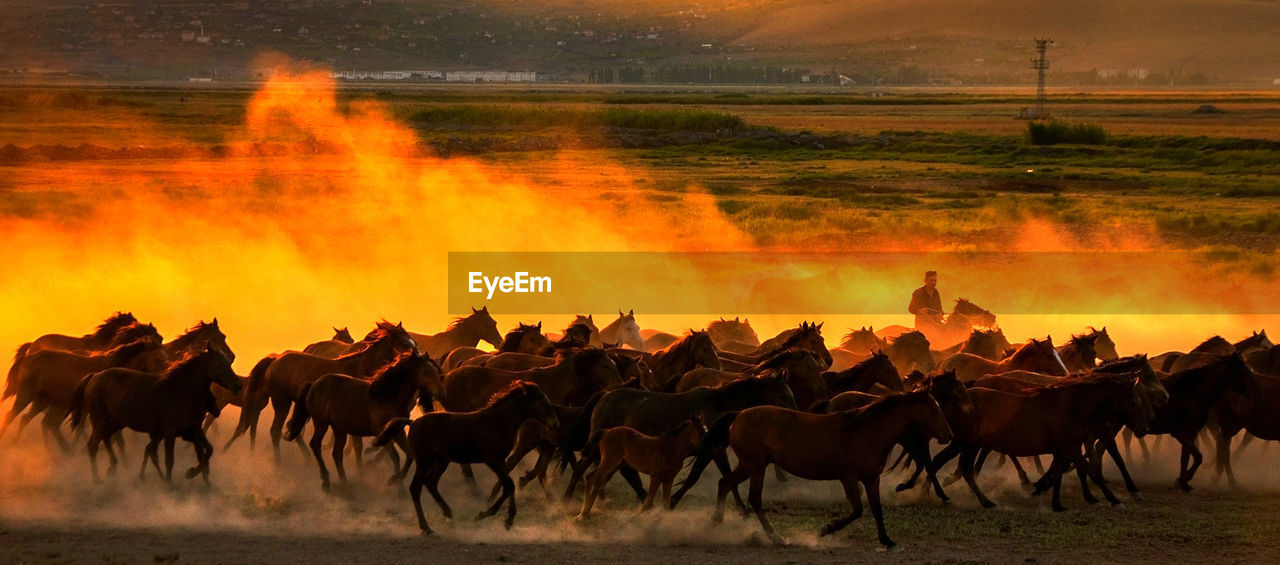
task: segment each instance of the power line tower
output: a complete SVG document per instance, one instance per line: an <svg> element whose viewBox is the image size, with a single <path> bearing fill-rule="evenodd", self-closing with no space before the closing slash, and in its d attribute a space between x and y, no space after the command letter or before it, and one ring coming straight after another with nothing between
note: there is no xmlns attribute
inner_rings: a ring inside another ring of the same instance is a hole
<svg viewBox="0 0 1280 565"><path fill-rule="evenodd" d="M1032 68L1038 71L1038 75L1036 105L1035 105L1033 118L1037 118L1042 119L1047 117L1045 88L1046 72L1049 67L1049 62L1046 57L1047 46L1052 43L1052 39L1039 39L1035 39L1037 57L1032 60Z"/></svg>

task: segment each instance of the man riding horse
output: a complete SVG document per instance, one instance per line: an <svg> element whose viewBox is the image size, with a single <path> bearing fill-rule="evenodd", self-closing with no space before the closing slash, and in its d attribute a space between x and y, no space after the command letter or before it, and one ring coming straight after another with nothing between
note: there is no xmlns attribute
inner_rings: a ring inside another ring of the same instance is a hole
<svg viewBox="0 0 1280 565"><path fill-rule="evenodd" d="M938 335L942 329L944 313L942 309L942 304L939 293L936 287L937 283L937 272L930 270L925 273L924 280L925 285L913 291L908 311L915 316L914 327L928 335Z"/></svg>

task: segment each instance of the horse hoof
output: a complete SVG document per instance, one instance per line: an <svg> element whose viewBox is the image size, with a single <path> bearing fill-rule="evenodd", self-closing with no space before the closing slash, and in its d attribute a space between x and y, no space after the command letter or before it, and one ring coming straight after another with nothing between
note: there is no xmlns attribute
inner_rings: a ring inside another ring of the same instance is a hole
<svg viewBox="0 0 1280 565"><path fill-rule="evenodd" d="M783 546L787 545L786 539L775 533L769 534L769 537L771 542L775 545L779 546Z"/></svg>
<svg viewBox="0 0 1280 565"><path fill-rule="evenodd" d="M574 517L575 522L580 522L578 523L586 522L588 518L588 516L584 514L580 513Z"/></svg>
<svg viewBox="0 0 1280 565"><path fill-rule="evenodd" d="M1127 508L1124 503L1120 502L1117 502L1112 504L1112 508L1116 510L1122 511L1126 511L1128 509Z"/></svg>
<svg viewBox="0 0 1280 565"><path fill-rule="evenodd" d="M434 531L432 529L428 528L422 528L420 532L420 535L425 537L426 536L430 536L434 535Z"/></svg>
<svg viewBox="0 0 1280 565"><path fill-rule="evenodd" d="M889 546L884 546L877 549L878 552L901 553L903 549L902 545L894 544Z"/></svg>
<svg viewBox="0 0 1280 565"><path fill-rule="evenodd" d="M908 490L913 486L906 483L899 483L895 488L895 492L902 492Z"/></svg>
<svg viewBox="0 0 1280 565"><path fill-rule="evenodd" d="M1067 508L1062 506L1056 506L1052 508L1054 512L1064 512L1068 509Z"/></svg>
<svg viewBox="0 0 1280 565"><path fill-rule="evenodd" d="M940 498L940 500L941 504L949 506L950 504L951 506L951 500L948 498Z"/></svg>
<svg viewBox="0 0 1280 565"><path fill-rule="evenodd" d="M818 535L820 537L824 537L831 534L835 531L831 524L826 524L820 531Z"/></svg>
<svg viewBox="0 0 1280 565"><path fill-rule="evenodd" d="M1144 495L1140 492L1133 492L1132 495L1135 501L1140 501L1140 502L1145 500Z"/></svg>
<svg viewBox="0 0 1280 565"><path fill-rule="evenodd" d="M197 467L192 468L187 470L185 474L186 479L190 480L194 478L201 473L201 469Z"/></svg>
<svg viewBox="0 0 1280 565"><path fill-rule="evenodd" d="M504 529L509 530L511 530L513 526L514 521L513 519L509 519L504 522Z"/></svg>
<svg viewBox="0 0 1280 565"><path fill-rule="evenodd" d="M985 501L980 504L984 508L992 508L996 507L996 503L989 501Z"/></svg>
<svg viewBox="0 0 1280 565"><path fill-rule="evenodd" d="M477 521L483 520L491 516L492 515L482 511L478 514L477 515L475 519Z"/></svg>
<svg viewBox="0 0 1280 565"><path fill-rule="evenodd" d="M713 514L712 519L713 523L723 523L723 512L717 512Z"/></svg>

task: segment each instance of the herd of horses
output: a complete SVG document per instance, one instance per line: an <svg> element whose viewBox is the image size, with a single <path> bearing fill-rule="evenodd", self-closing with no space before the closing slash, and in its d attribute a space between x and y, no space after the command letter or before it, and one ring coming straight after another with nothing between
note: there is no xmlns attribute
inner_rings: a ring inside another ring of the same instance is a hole
<svg viewBox="0 0 1280 565"><path fill-rule="evenodd" d="M1145 435L1170 435L1182 449L1176 485L1187 491L1203 459L1198 443L1205 437L1216 444L1216 468L1235 484L1231 463L1233 437L1280 439L1280 351L1262 331L1234 343L1215 335L1190 351L1120 357L1105 327L1075 335L1057 347L1049 337L1012 345L995 323L995 316L965 302L956 312L969 311L959 342L934 344L918 330L857 328L828 349L819 323L802 323L762 342L747 320L721 318L681 336L640 329L631 311L598 329L591 316L579 316L559 334L544 334L541 323L519 325L503 335L485 307L457 319L442 332L426 336L382 320L359 341L342 328L331 339L264 357L243 377L231 370L235 358L216 320L198 323L170 342L129 313L116 313L86 336L44 335L18 349L2 397L13 401L0 425L0 438L17 422L16 436L39 414L50 447L70 450L63 423L86 437L93 478L99 480L97 454L105 448L113 472L126 429L146 435L141 475L151 466L171 482L176 440L191 443L196 460L185 476L208 479L214 449L205 432L228 404L239 407L238 422L224 450L247 433L252 449L263 410L273 411L269 431L277 463L283 442L306 442L325 489L331 487L325 447L340 480L345 481L344 454L349 451L361 466L367 437L392 466L389 485L405 479L421 531L431 533L420 498L425 487L447 518L452 512L438 486L449 465L459 464L473 492L480 495L470 467L483 464L499 478L480 517L496 515L505 504L508 529L516 517L516 482L510 474L533 452L537 459L518 483L538 482L548 500L584 495L579 518L587 517L612 476L620 474L648 510L662 488L663 506L674 508L713 464L720 474L713 518L720 521L729 494L744 514L753 512L770 538L780 540L764 512L762 492L770 464L779 478L840 481L852 510L822 527L822 536L840 530L862 514L864 492L884 548L896 548L884 527L879 483L886 470L901 466L910 474L895 489L912 489L921 478L944 503L950 499L938 474L955 458L951 480L962 480L982 506L994 506L976 480L990 452L1009 460L1035 494L1051 490L1053 510L1063 510L1059 492L1063 477L1074 469L1085 501L1095 504L1094 487L1113 505L1122 506L1102 474L1104 459L1112 460L1132 497L1142 497L1123 460L1135 438L1146 453ZM1042 474L1036 479L1025 473L1030 457ZM748 481L746 502L738 491Z"/></svg>

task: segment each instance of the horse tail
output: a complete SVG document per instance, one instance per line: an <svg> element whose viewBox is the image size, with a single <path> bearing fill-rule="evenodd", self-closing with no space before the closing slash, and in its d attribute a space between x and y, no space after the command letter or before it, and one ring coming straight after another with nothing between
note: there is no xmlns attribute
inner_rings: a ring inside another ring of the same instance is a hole
<svg viewBox="0 0 1280 565"><path fill-rule="evenodd" d="M69 414L72 430L77 429L83 420L84 405L87 386L91 380L97 373L91 373L81 379L74 391L71 407Z"/></svg>
<svg viewBox="0 0 1280 565"><path fill-rule="evenodd" d="M261 390L266 385L266 372L268 368L279 356L278 354L270 354L259 360L250 371L244 393L247 404L252 392Z"/></svg>
<svg viewBox="0 0 1280 565"><path fill-rule="evenodd" d="M688 490L694 486L707 466L718 453L722 453L728 447L730 429L739 412L728 412L716 419L706 432L696 451L695 460L686 478L680 482L678 490L673 495L671 499L671 508L673 508Z"/></svg>
<svg viewBox="0 0 1280 565"><path fill-rule="evenodd" d="M13 358L13 362L7 373L4 392L0 395L0 399L6 399L15 395L18 387L17 380L17 375L19 364L22 359L26 354L32 344L33 343L29 342L20 346L17 350Z"/></svg>
<svg viewBox="0 0 1280 565"><path fill-rule="evenodd" d="M391 441L393 437L413 421L409 418L405 417L403 418L396 418L389 421L384 428L378 435L373 443L373 447L380 447L385 445Z"/></svg>
<svg viewBox="0 0 1280 565"><path fill-rule="evenodd" d="M307 421L310 417L308 406L309 396L313 388L314 382L309 382L304 385L299 394L298 399L294 404L292 415L286 424L286 428L283 438L287 441L291 441L300 436Z"/></svg>

